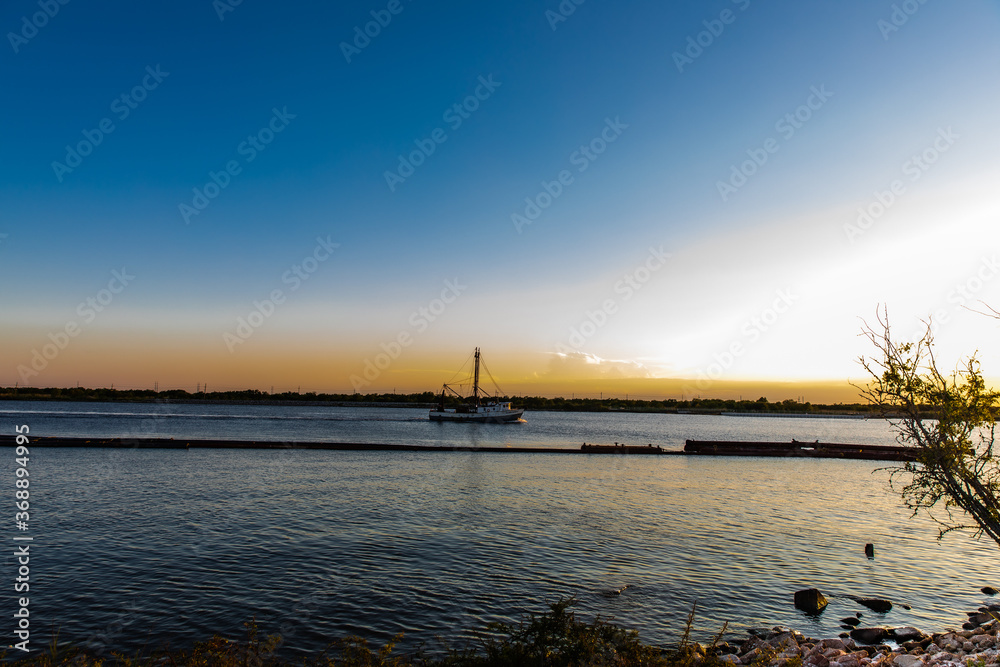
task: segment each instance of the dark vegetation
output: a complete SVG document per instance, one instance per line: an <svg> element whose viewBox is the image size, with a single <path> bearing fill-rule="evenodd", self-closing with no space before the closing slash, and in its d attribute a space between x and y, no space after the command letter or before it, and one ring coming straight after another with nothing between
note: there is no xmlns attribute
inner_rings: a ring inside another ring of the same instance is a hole
<svg viewBox="0 0 1000 667"><path fill-rule="evenodd" d="M288 392L271 394L257 390L194 392L178 389L161 391L96 388L60 388L8 387L0 389L0 400L53 400L76 401L232 403L288 405L303 404L429 406L438 402L441 394L431 392L404 394L341 394ZM529 410L596 412L606 411L719 413L725 412L832 414L875 413L877 409L866 403L823 405L789 399L779 402L770 402L765 396L755 400L691 399L640 400L621 397L591 398L505 397L519 407Z"/></svg>
<svg viewBox="0 0 1000 667"><path fill-rule="evenodd" d="M246 623L246 637L238 641L217 636L197 644L189 651L160 650L132 655L113 653L106 657L94 655L74 646L60 646L55 640L46 651L7 664L22 666L139 667L171 665L279 667L285 665L364 667L567 667L579 665L635 667L721 667L725 664L714 653L722 631L711 645L704 647L689 640L695 609L691 611L685 628L675 645L667 649L643 644L636 633L599 618L591 622L579 620L569 608L574 600L567 599L549 605L548 612L529 615L517 624L490 624L474 643L461 648L444 648L431 654L422 649L410 654L397 652L394 646L400 635L383 647L372 649L364 638L352 636L334 642L319 655L292 659L278 657L283 640L277 635L261 637L254 621Z"/></svg>

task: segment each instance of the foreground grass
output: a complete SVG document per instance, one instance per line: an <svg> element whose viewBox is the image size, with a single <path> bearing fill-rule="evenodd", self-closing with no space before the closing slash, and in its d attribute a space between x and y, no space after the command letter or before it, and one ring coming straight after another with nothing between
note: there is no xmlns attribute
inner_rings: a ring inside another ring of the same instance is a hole
<svg viewBox="0 0 1000 667"><path fill-rule="evenodd" d="M164 666L277 667L286 665L362 667L460 667L611 666L716 667L721 664L712 650L722 633L707 650L689 640L695 609L691 613L675 647L669 650L642 644L636 631L624 629L599 618L590 623L578 620L569 608L575 602L571 599L550 604L547 613L529 615L518 624L490 624L476 644L460 649L449 648L433 656L421 651L410 654L397 654L394 647L401 635L379 649L371 649L364 638L349 637L336 641L320 655L291 662L275 656L282 640L277 634L261 638L255 622L248 622L246 640L234 641L218 636L197 644L189 651L160 650L146 655L113 654L111 658L101 658L78 648L60 646L54 642L44 653L9 663L18 666L143 667Z"/></svg>

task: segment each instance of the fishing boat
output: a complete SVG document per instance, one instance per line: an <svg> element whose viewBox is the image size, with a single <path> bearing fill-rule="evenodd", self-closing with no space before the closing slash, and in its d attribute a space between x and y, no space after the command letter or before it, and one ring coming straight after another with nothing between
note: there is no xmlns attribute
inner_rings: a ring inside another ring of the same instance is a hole
<svg viewBox="0 0 1000 667"><path fill-rule="evenodd" d="M474 353L474 369L472 377L472 395L466 397L457 391L456 387L466 386L467 381L458 383L444 383L438 407L429 411L429 420L434 421L467 422L512 422L520 420L524 410L513 408L511 402L501 402L498 394L492 395L480 388L480 364L485 369L494 385L496 384L481 358L480 349L476 347ZM464 402L454 407L446 407L446 400L450 394Z"/></svg>

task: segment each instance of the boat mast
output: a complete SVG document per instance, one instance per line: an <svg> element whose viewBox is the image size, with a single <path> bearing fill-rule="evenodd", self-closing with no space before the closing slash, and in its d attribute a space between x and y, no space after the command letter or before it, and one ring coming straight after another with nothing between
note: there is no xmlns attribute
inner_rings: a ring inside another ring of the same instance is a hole
<svg viewBox="0 0 1000 667"><path fill-rule="evenodd" d="M478 394L479 390L479 374L480 354L480 350L477 346L475 349L475 361L474 380L473 397L475 405L479 406L479 398Z"/></svg>

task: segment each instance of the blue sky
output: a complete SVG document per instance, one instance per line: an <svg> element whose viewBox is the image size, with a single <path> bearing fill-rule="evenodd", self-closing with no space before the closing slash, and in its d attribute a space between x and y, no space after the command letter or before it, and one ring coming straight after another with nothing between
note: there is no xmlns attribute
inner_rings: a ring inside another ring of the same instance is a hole
<svg viewBox="0 0 1000 667"><path fill-rule="evenodd" d="M0 69L10 101L0 164L0 305L5 338L0 383L26 380L18 370L108 282L112 271L126 266L137 278L27 383L151 384L154 378L180 386L207 372L215 385L299 385L345 391L363 362L412 326L409 317L454 279L469 286L367 389L439 383L433 374L478 344L491 351L508 384L551 388L597 378L697 378L736 341L748 346L717 380L798 379L842 381L857 374L859 319L885 303L910 332L917 319L944 308L956 323L940 333L961 354L995 336L995 322L957 309L953 289L971 279L996 245L1000 9L992 2L685 2L584 2L555 24L559 3L306 2L279 5L246 0L220 15L221 2L52 4L59 12L40 20L46 2L16 0L0 11ZM276 288L288 299L234 350L223 338ZM318 236L340 245L295 291L281 276L312 253ZM651 246L672 255L627 301L614 285L646 261ZM511 220L565 170L572 179L538 218L518 230ZM845 230L896 179L904 193L861 235ZM792 309L754 338L744 325L766 311L782 289L795 295ZM238 171L202 211L185 219L181 211L230 162ZM70 173L53 166L105 121L114 127ZM724 199L718 183L768 144L767 161ZM617 308L582 344L566 348L573 331L609 298ZM385 174L429 140L435 151L391 190ZM343 48L374 16L387 23L346 61ZM577 152L610 127L615 138L591 159ZM937 160L914 173L903 165L937 142ZM973 296L999 305L1000 282L986 279ZM448 111L478 90L459 125ZM145 81L140 103L119 100ZM261 151L242 142L264 131ZM280 132L266 134L277 110Z"/></svg>

